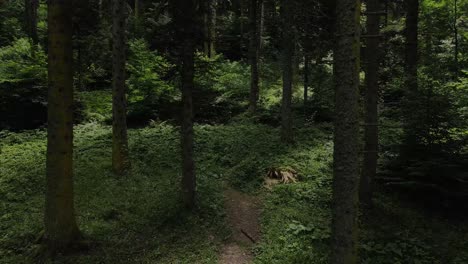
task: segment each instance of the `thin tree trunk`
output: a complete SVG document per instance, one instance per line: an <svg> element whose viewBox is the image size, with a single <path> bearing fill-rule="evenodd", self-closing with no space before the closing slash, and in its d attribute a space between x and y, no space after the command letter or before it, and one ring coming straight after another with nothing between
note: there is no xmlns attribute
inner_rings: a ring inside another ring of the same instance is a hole
<svg viewBox="0 0 468 264"><path fill-rule="evenodd" d="M71 1L48 0L48 77L49 81L48 102L48 126L46 168L46 191L45 212L44 216L45 228L44 240L50 252L54 253L68 247L78 239L80 234L75 218L74 207L73 177L73 75L72 62L73 58L72 45L72 10Z"/></svg>
<svg viewBox="0 0 468 264"><path fill-rule="evenodd" d="M211 0L209 1L208 2L208 14L209 12L208 21L209 26L208 29L208 56L211 58L215 56L216 52L215 48L216 36L216 26L217 14L216 10L217 6L217 1L215 0Z"/></svg>
<svg viewBox="0 0 468 264"><path fill-rule="evenodd" d="M304 107L307 107L308 97L309 79L309 71L310 71L309 67L310 63L310 59L306 51L304 54L304 92L303 99Z"/></svg>
<svg viewBox="0 0 468 264"><path fill-rule="evenodd" d="M259 60L260 56L261 36L261 12L262 0L250 0L249 14L250 30L249 53L249 58L251 74L249 112L253 113L256 112L259 98Z"/></svg>
<svg viewBox="0 0 468 264"><path fill-rule="evenodd" d="M135 19L139 19L140 11L140 0L133 0L135 1L134 6L134 13Z"/></svg>
<svg viewBox="0 0 468 264"><path fill-rule="evenodd" d="M204 33L204 52L207 57L211 58L215 56L216 52L215 48L216 36L216 26L217 14L216 10L217 6L217 0L208 0L202 2L203 15Z"/></svg>
<svg viewBox="0 0 468 264"><path fill-rule="evenodd" d="M113 0L113 25L112 29L113 35L113 137L112 160L113 169L116 174L121 174L130 168L126 115L127 111L126 106L126 89L125 85L126 77L125 69L126 59L126 36L127 14L127 4L125 0Z"/></svg>
<svg viewBox="0 0 468 264"><path fill-rule="evenodd" d="M26 27L26 31L31 40L33 44L38 44L39 40L38 39L37 26L38 20L38 16L39 0L25 0L25 7Z"/></svg>
<svg viewBox="0 0 468 264"><path fill-rule="evenodd" d="M404 133L404 142L401 149L401 157L403 160L407 159L407 155L420 144L419 139L415 132L415 123L419 118L418 103L419 105L418 94L418 66L419 60L418 51L418 31L419 9L419 0L406 0L406 19L405 38L406 42L405 49L405 95L402 108L404 115L403 127Z"/></svg>
<svg viewBox="0 0 468 264"><path fill-rule="evenodd" d="M243 56L244 46L244 38L245 32L244 19L245 15L244 11L245 5L244 0L239 0L240 8L239 26L240 28L240 52L241 56Z"/></svg>
<svg viewBox="0 0 468 264"><path fill-rule="evenodd" d="M405 57L406 73L406 87L408 93L416 93L418 89L417 71L418 59L418 28L419 6L419 0L406 0L407 13L405 34L406 36Z"/></svg>
<svg viewBox="0 0 468 264"><path fill-rule="evenodd" d="M294 44L295 37L292 20L293 18L293 3L289 2L285 0L281 0L280 4L281 6L282 36L282 70L283 88L282 97L281 120L281 138L284 143L293 143L292 115L292 94L293 72L293 59L295 47L295 42Z"/></svg>
<svg viewBox="0 0 468 264"><path fill-rule="evenodd" d="M359 95L358 91L359 83L360 55L360 0L338 0L336 12L337 19L334 58L335 98L335 115L333 181L332 239L330 264L353 264L358 263L357 251L358 235L358 208L359 200L358 196L359 180L359 150L360 146L359 139Z"/></svg>
<svg viewBox="0 0 468 264"><path fill-rule="evenodd" d="M364 155L363 164L360 187L360 201L367 205L372 205L372 196L373 191L372 184L375 177L377 168L378 152L378 104L379 82L378 78L379 68L379 38L366 38L366 56L367 60L366 71L366 84L365 107L365 116ZM367 10L369 14L367 18L367 35L380 35L380 15L372 14L380 11L380 5L379 0L367 0Z"/></svg>
<svg viewBox="0 0 468 264"><path fill-rule="evenodd" d="M193 148L194 144L193 133L193 102L192 95L194 87L194 62L195 40L197 34L196 25L195 0L174 0L173 5L174 25L175 23L177 41L180 45L179 53L181 62L180 73L181 76L182 104L183 109L182 114L181 137L182 159L182 196L185 207L189 209L193 209L195 205L196 193L196 182L195 167L193 157Z"/></svg>
<svg viewBox="0 0 468 264"><path fill-rule="evenodd" d="M454 33L454 51L455 71L455 77L458 77L459 65L459 50L458 31L457 21L458 15L458 4L457 0L454 0L454 19L453 23Z"/></svg>

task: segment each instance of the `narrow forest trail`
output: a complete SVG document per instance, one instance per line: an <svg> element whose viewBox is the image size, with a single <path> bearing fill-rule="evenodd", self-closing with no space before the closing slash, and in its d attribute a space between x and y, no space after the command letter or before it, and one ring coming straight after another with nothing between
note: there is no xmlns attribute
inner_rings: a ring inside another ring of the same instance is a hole
<svg viewBox="0 0 468 264"><path fill-rule="evenodd" d="M243 193L242 193L231 188L227 188L224 193L225 197L225 204L228 222L232 231L232 236L227 240L222 249L220 254L219 261L220 264L247 264L253 262L253 255L251 249L260 238L260 225L259 221L260 213L260 200L258 197Z"/></svg>

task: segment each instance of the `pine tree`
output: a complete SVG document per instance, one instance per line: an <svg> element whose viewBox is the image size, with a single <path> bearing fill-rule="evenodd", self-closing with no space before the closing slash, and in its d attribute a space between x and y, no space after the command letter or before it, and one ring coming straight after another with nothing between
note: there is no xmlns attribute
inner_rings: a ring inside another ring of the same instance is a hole
<svg viewBox="0 0 468 264"><path fill-rule="evenodd" d="M125 71L126 57L126 36L127 14L127 4L125 0L113 0L112 10L113 14L113 24L112 28L113 38L113 113L113 136L112 161L113 169L116 174L123 174L130 166L127 131L126 112L126 89L125 85L126 77Z"/></svg>
<svg viewBox="0 0 468 264"><path fill-rule="evenodd" d="M196 190L196 182L195 167L193 157L194 134L193 127L193 100L192 96L194 87L194 58L195 44L197 32L196 23L196 4L194 0L172 0L172 10L174 21L174 27L176 31L176 38L178 45L178 53L180 60L180 67L182 99L182 113L181 136L182 160L182 196L184 204L188 209L193 209L195 205Z"/></svg>
<svg viewBox="0 0 468 264"><path fill-rule="evenodd" d="M250 86L250 93L249 112L253 113L256 112L258 102L259 98L259 65L261 42L261 25L262 21L261 17L263 4L262 5L263 0L250 0L249 15L250 36L249 45L249 59L251 75Z"/></svg>
<svg viewBox="0 0 468 264"><path fill-rule="evenodd" d="M336 12L336 35L334 55L335 101L334 159L333 170L334 175L333 182L332 240L332 244L330 260L330 264L357 264L357 233L358 229L357 222L359 197L358 199L359 176L359 99L358 89L359 85L360 53L360 0L338 0Z"/></svg>
<svg viewBox="0 0 468 264"><path fill-rule="evenodd" d="M379 40L376 36L380 35L380 16L379 12L380 6L379 0L367 0L367 35L370 35L366 40L366 83L365 106L365 115L364 156L360 187L360 199L364 204L371 205L372 201L372 182L376 175L378 155L378 104L379 82L378 78L379 68Z"/></svg>
<svg viewBox="0 0 468 264"><path fill-rule="evenodd" d="M281 9L282 33L282 70L283 88L282 97L281 120L281 140L286 143L291 143L293 140L292 115L292 95L293 73L293 59L295 47L295 41L293 15L294 2L283 0L280 1Z"/></svg>
<svg viewBox="0 0 468 264"><path fill-rule="evenodd" d="M49 0L48 5L48 102L48 125L46 171L46 195L44 219L45 223L45 229L44 240L48 248L52 252L60 251L68 247L78 239L80 234L75 218L73 184L73 78L72 61L73 57L72 46L72 8L71 1Z"/></svg>

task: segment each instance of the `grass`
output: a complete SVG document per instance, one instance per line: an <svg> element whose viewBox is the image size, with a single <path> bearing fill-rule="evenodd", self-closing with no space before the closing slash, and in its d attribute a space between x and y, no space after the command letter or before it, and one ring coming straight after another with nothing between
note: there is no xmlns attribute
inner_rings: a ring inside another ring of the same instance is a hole
<svg viewBox="0 0 468 264"><path fill-rule="evenodd" d="M154 123L145 128L131 129L129 135L133 169L129 175L119 178L111 174L111 127L93 123L75 126L75 191L77 216L80 228L92 245L89 251L58 257L54 263L215 263L222 244L231 234L225 222L222 191L226 182L243 191L260 194L265 204L261 218L263 238L255 249L256 263L326 263L330 231L332 140L329 125L296 128L296 143L291 146L280 144L278 129L243 119L228 125L196 125L196 148L198 210L194 213L185 213L179 201L180 161L178 128L164 123ZM397 195L381 191L376 200L376 210L363 216L360 249L362 263L468 263L467 228L464 224L429 214L400 201ZM0 132L0 263L35 263L28 255L36 248L34 241L42 228L44 194L45 132L39 130L19 133ZM299 172L299 183L275 186L271 192L261 188L266 170L273 168L292 168Z"/></svg>

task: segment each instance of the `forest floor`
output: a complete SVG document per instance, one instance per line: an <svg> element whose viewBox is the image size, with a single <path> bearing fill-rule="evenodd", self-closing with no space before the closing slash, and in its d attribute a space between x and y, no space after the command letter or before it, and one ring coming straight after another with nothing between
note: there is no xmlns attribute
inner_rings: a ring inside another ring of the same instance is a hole
<svg viewBox="0 0 468 264"><path fill-rule="evenodd" d="M225 192L225 207L228 223L231 230L232 234L228 241L223 245L219 259L219 264L247 264L252 262L254 257L252 251L252 247L260 240L260 199L256 196L240 192L231 188L227 188Z"/></svg>
<svg viewBox="0 0 468 264"><path fill-rule="evenodd" d="M129 130L129 143L132 165L132 171L125 177L117 177L111 173L111 154L112 138L111 127L98 123L89 123L75 126L74 136L75 206L78 223L82 232L92 245L88 251L55 258L53 264L88 264L92 263L115 264L196 264L241 263L249 261L256 264L326 264L329 249L331 213L332 159L333 146L331 124L304 124L295 128L296 144L286 145L281 143L278 128L247 119L242 119L223 125L195 125L195 162L197 170L197 211L186 213L180 201L180 133L178 127L167 123L153 123L146 127ZM464 220L456 221L422 210L420 206L404 203L396 193L383 190L376 196L374 213L362 217L359 250L362 264L468 264L468 226ZM23 263L38 263L30 257L37 247L34 242L43 228L43 214L45 183L46 132L42 130L15 132L0 131L0 264ZM292 169L298 173L298 182L263 188L265 177L272 168L283 170ZM253 244L248 235L257 242Z"/></svg>

